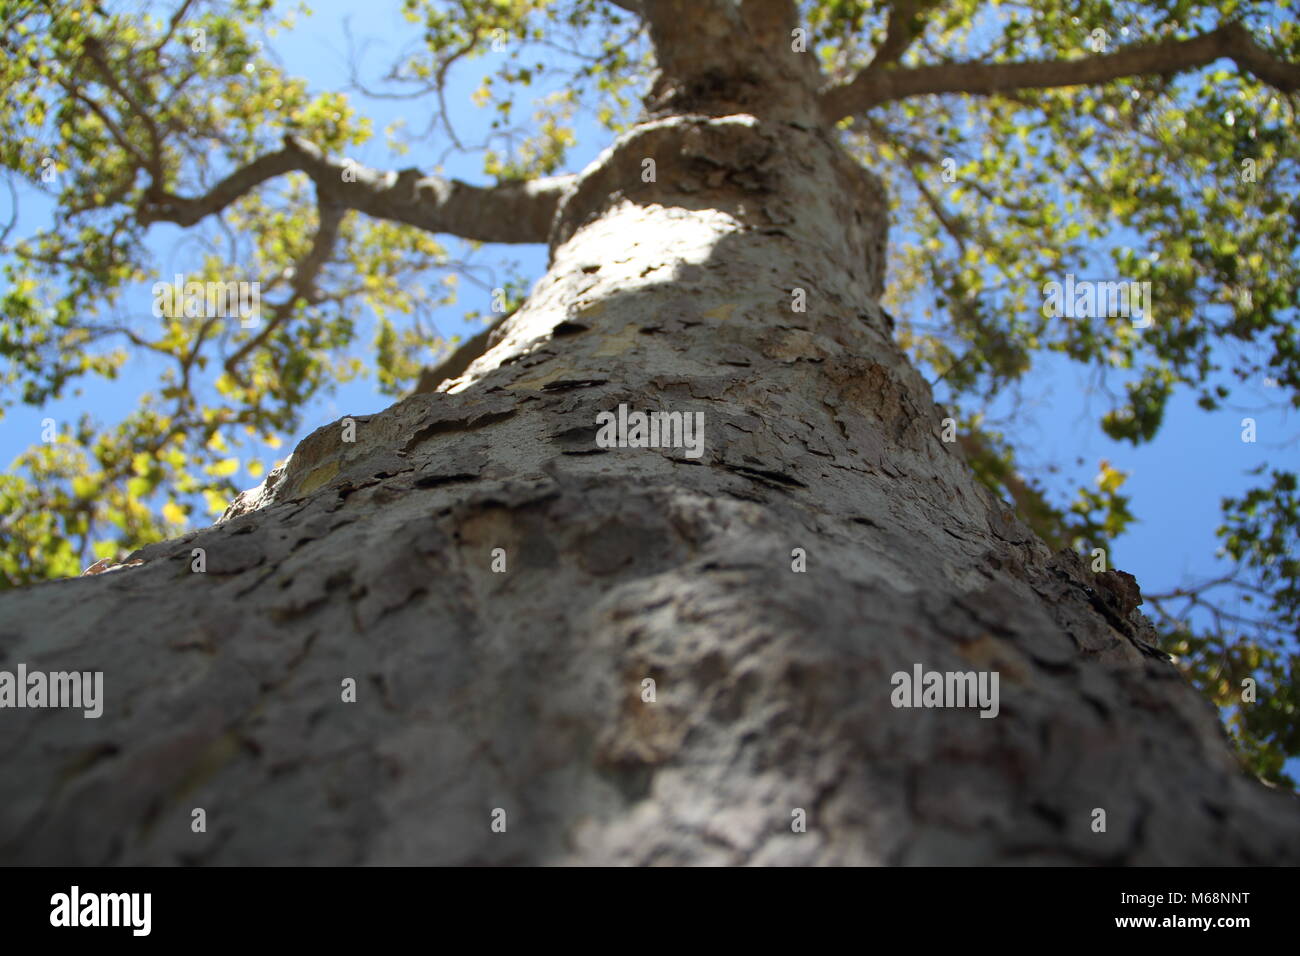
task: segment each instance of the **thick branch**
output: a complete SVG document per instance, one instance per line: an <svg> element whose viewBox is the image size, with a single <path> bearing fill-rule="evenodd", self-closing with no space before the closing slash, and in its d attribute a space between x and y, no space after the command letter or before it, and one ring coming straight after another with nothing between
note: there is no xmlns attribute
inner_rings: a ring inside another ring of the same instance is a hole
<svg viewBox="0 0 1300 956"><path fill-rule="evenodd" d="M740 32L741 24L739 9L723 0L642 0L642 17L647 22L658 68L666 76L678 78L707 70L713 65L728 62L732 49L726 42L728 36Z"/></svg>
<svg viewBox="0 0 1300 956"><path fill-rule="evenodd" d="M310 252L298 263L290 283L295 296L313 304L318 294L316 284L320 273L336 246L340 229L346 210L323 201L318 206L319 224Z"/></svg>
<svg viewBox="0 0 1300 956"><path fill-rule="evenodd" d="M657 67L655 79L644 102L651 117L692 113L717 115L754 114L776 122L803 123L816 111L815 92L821 83L816 57L798 52L791 37L798 24L798 11L794 0L641 0Z"/></svg>
<svg viewBox="0 0 1300 956"><path fill-rule="evenodd" d="M177 196L160 191L152 192L137 210L137 219L143 226L156 222L171 222L187 228L209 215L219 212L266 180L303 168L298 153L287 147L260 157L226 177L201 197L189 198Z"/></svg>
<svg viewBox="0 0 1300 956"><path fill-rule="evenodd" d="M749 62L756 52L768 57L790 52L790 30L799 23L794 0L640 0L641 15L648 25L657 63L661 72L678 79L705 76L712 71L723 77L754 71L757 64Z"/></svg>
<svg viewBox="0 0 1300 956"><path fill-rule="evenodd" d="M886 35L867 69L874 71L895 63L900 59L924 25L924 3L920 0L897 0L888 10Z"/></svg>
<svg viewBox="0 0 1300 956"><path fill-rule="evenodd" d="M202 196L189 198L170 195L150 197L137 213L142 223L165 221L187 226L218 212L266 180L296 170L312 177L321 200L378 218L404 223L435 233L447 233L471 240L512 243L545 242L559 201L575 177L564 176L478 187L454 180L422 175L412 168L398 173L378 171L351 161L326 157L315 145L295 137L286 137L283 149L260 157L225 178Z"/></svg>
<svg viewBox="0 0 1300 956"><path fill-rule="evenodd" d="M823 118L829 123L870 109L881 104L923 94L956 93L987 95L1024 89L1095 85L1130 76L1174 74L1201 67L1227 56L1241 67L1284 93L1300 89L1300 65L1279 60L1257 44L1247 30L1235 22L1198 37L1133 46L1113 53L1066 61L1050 60L1002 64L958 63L876 71L869 67L849 82L825 89L819 97Z"/></svg>

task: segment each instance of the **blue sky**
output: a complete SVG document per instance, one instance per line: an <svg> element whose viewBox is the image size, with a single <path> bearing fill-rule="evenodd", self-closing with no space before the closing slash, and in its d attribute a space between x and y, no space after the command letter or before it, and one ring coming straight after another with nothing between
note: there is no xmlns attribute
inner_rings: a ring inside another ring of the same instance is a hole
<svg viewBox="0 0 1300 956"><path fill-rule="evenodd" d="M1060 358L1038 357L1036 368L1013 394L1005 395L993 409L997 417L1014 412L1018 423L1006 432L1020 451L1022 465L1064 499L1080 481L1091 481L1101 459L1132 475L1125 487L1138 520L1114 545L1113 563L1135 574L1146 592L1158 592L1224 572L1214 558L1220 499L1253 487L1246 470L1263 462L1294 470L1300 466L1300 421L1281 407L1281 394L1262 382L1235 393L1234 400L1250 406L1207 413L1195 407L1193 395L1177 392L1156 441L1136 448L1109 440L1096 424L1109 402L1091 380L1092 373ZM400 15L400 3L360 4L346 0L316 0L313 15L269 43L290 73L306 77L315 91L348 89L350 72L345 18L350 20L353 38L369 42L361 65L363 78L373 81L417 35ZM134 357L117 383L86 380L83 393L37 410L16 404L0 419L0 458L7 462L39 437L41 419L48 415L65 425L90 408L101 421L112 423L134 407L140 393L153 388L158 366L147 357ZM448 144L439 135L416 143L406 156L390 156L380 130L400 118L414 131L426 126L430 102L374 99L352 93L358 111L373 118L376 138L352 154L359 161L385 169L415 165L431 171ZM343 415L373 413L391 404L369 378L342 385L333 396L309 408L297 435L285 436L285 452L308 432ZM446 101L465 142L485 130L490 113L471 104L469 94L506 53L487 52L484 58L463 63L453 71ZM490 313L489 293L461 282L461 303L435 316L443 335L472 334L482 326L468 326L460 316L467 309ZM541 246L513 246L484 249L483 262L514 261L531 282L543 274L547 254ZM579 170L607 144L610 135L590 122L579 121L577 145L568 156L567 170ZM156 228L149 238L164 277L184 270L185 252L176 247L177 229ZM22 198L19 236L49 223L50 206L33 193ZM480 155L448 155L442 171L472 182L484 182ZM1241 442L1241 419L1249 413L1258 421L1258 443ZM0 218L8 219L7 199L0 192ZM236 480L246 488L257 480L242 474ZM143 294L138 308L146 315L150 302Z"/></svg>

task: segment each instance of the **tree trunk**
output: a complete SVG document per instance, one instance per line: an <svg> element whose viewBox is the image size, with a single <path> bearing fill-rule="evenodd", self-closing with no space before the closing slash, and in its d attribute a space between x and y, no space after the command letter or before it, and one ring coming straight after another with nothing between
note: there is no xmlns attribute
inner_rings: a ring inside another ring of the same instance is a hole
<svg viewBox="0 0 1300 956"><path fill-rule="evenodd" d="M0 862L89 864L244 863L1298 863L1300 819L1295 800L1243 776L1208 705L1147 645L1155 638L1131 601L1069 553L1053 554L976 482L954 445L941 440L943 413L895 343L880 305L887 221L882 190L792 98L755 112L735 89L657 86L662 111L623 137L579 177L554 219L551 269L465 375L371 417L322 427L215 527L136 552L137 566L0 595L0 667L104 672L105 713L96 721L69 710L5 710L0 801ZM971 709L894 707L892 674L925 671L997 671L1001 695L995 719ZM619 408L704 413L704 450L598 447L596 416ZM206 811L206 832L192 832L194 809ZM356 680L356 702L343 701L345 679Z"/></svg>

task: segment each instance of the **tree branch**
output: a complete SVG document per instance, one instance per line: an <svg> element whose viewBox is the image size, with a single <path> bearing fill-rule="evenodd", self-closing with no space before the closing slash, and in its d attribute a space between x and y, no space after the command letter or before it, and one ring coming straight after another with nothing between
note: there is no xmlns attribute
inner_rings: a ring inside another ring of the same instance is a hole
<svg viewBox="0 0 1300 956"><path fill-rule="evenodd" d="M350 161L326 157L314 144L290 135L281 150L264 155L224 178L204 195L190 198L161 193L148 197L136 212L141 224L165 221L187 226L220 211L266 180L293 171L305 172L313 180L322 201L378 218L408 224L432 233L445 233L476 241L514 243L546 242L558 202L576 178L570 175L480 187L439 177L423 176L414 168L395 173L375 170Z"/></svg>
<svg viewBox="0 0 1300 956"><path fill-rule="evenodd" d="M148 169L149 159L141 149L125 135L101 104L84 93L75 85L57 75L54 80L70 96L90 109L101 121L112 138L129 154L135 159L139 168Z"/></svg>
<svg viewBox="0 0 1300 956"><path fill-rule="evenodd" d="M336 246L340 228L347 210L336 205L322 201L318 207L319 225L310 251L298 264L291 279L291 287L296 298L301 298L309 304L315 303L318 294L316 284L320 273Z"/></svg>
<svg viewBox="0 0 1300 956"><path fill-rule="evenodd" d="M170 41L188 12L193 0L183 0L179 7L175 10L169 21L167 29L163 35L150 49L155 55Z"/></svg>
<svg viewBox="0 0 1300 956"><path fill-rule="evenodd" d="M1225 57L1234 60L1238 66L1285 93L1300 89L1300 65L1282 61L1257 44L1249 32L1240 23L1231 23L1198 37L1131 46L1113 53L1070 60L1048 60L1001 64L953 63L898 69L864 69L853 80L827 88L818 96L824 120L831 123L882 104L922 94L959 93L988 95L1030 88L1045 88L1099 84L1129 76L1174 74L1203 66Z"/></svg>
<svg viewBox="0 0 1300 956"><path fill-rule="evenodd" d="M106 86L120 97L130 108L145 127L151 146L151 152L145 164L155 183L161 186L163 180L162 169L163 150L160 133L152 117L141 102L127 90L118 78L103 46L95 35L87 35L82 43L86 56L98 70Z"/></svg>
<svg viewBox="0 0 1300 956"><path fill-rule="evenodd" d="M906 51L917 34L923 29L926 4L921 0L897 0L888 8L886 36L877 50L867 70L874 71L896 63Z"/></svg>
<svg viewBox="0 0 1300 956"><path fill-rule="evenodd" d="M294 151L287 146L279 151L262 156L224 178L201 197L187 198L160 191L154 191L143 200L137 210L137 220L145 226L164 221L187 227L210 215L220 212L236 200L267 180L289 172L302 169L300 159Z"/></svg>
<svg viewBox="0 0 1300 956"><path fill-rule="evenodd" d="M244 384L239 374L238 367L245 357L268 340L272 332L289 317L298 301L311 305L318 301L317 278L336 246L340 228L347 210L320 197L318 203L319 224L311 249L296 266L290 280L292 293L288 300L272 308L272 315L258 334L247 341L225 361L224 368L232 377Z"/></svg>

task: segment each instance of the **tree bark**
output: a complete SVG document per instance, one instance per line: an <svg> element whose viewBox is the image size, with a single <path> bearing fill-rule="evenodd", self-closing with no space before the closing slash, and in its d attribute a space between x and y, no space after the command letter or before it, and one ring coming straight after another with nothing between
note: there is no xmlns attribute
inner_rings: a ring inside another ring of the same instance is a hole
<svg viewBox="0 0 1300 956"><path fill-rule="evenodd" d="M1297 802L1244 776L1210 708L1150 646L1155 638L1130 599L1068 552L1054 554L974 479L957 449L940 438L944 413L894 342L880 304L887 228L883 189L813 120L815 83L764 102L752 92L791 66L738 82L662 77L655 94L663 109L620 139L572 183L554 214L550 270L462 376L372 416L319 429L214 527L134 553L135 567L0 594L0 668L104 671L103 718L59 710L5 710L0 798L0 862L73 864L938 863L1230 864L1300 862ZM671 449L597 447L596 415L618 408L704 413L704 456ZM999 672L1001 712L893 707L891 674L935 670ZM206 811L207 832L192 832L193 809ZM344 679L356 680L356 702L341 700ZM192 571L194 548L204 549L207 571ZM807 572L793 570L795 548L806 552Z"/></svg>

